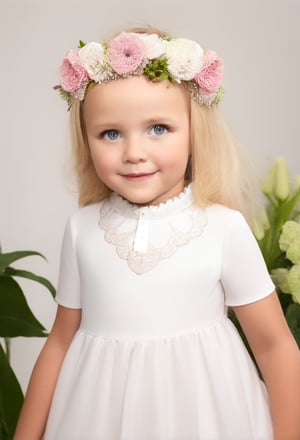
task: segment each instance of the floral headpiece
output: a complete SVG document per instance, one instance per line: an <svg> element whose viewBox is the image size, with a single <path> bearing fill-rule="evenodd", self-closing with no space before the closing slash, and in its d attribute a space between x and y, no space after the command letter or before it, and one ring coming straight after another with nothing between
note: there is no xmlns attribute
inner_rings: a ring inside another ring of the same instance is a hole
<svg viewBox="0 0 300 440"><path fill-rule="evenodd" d="M192 96L199 104L209 106L218 103L223 95L222 81L223 77L223 60L213 51L204 51L198 43L184 38L161 37L156 34L142 34L131 32L122 32L108 43L102 43L91 42L86 44L80 41L78 51L68 50L65 55L61 67L60 85L55 87L70 106L74 99L84 100L87 90L94 85L109 82L116 79L132 77L136 75L144 75L154 82L166 80L177 83L186 82Z"/></svg>

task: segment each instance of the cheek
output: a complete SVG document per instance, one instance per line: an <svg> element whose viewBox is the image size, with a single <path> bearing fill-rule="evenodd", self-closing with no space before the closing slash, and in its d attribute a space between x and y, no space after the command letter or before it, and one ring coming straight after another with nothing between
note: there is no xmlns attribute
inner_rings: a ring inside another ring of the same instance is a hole
<svg viewBox="0 0 300 440"><path fill-rule="evenodd" d="M161 150L160 154L160 158L158 158L161 164L162 164L176 170L185 169L188 159L190 155L190 147L189 138L186 136L181 136L176 139L176 142L171 142L168 148Z"/></svg>
<svg viewBox="0 0 300 440"><path fill-rule="evenodd" d="M174 153L174 152L170 155L165 155L161 156L157 163L159 165L160 169L164 171L168 171L169 176L170 174L176 179L177 179L179 175L183 175L185 174L189 156L188 152L188 148L187 150Z"/></svg>
<svg viewBox="0 0 300 440"><path fill-rule="evenodd" d="M94 148L91 145L90 150L91 158L95 169L100 178L104 177L110 173L114 168L114 161L111 154L110 154L106 151L99 148Z"/></svg>

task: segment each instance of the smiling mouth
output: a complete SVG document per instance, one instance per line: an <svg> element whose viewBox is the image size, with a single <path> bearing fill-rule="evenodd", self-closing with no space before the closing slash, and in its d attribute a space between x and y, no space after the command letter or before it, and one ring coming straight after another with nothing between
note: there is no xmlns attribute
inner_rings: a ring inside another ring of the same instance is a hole
<svg viewBox="0 0 300 440"><path fill-rule="evenodd" d="M136 173L122 174L122 177L126 179L127 180L136 181L140 181L145 180L149 178L150 178L158 172L156 171L148 173Z"/></svg>

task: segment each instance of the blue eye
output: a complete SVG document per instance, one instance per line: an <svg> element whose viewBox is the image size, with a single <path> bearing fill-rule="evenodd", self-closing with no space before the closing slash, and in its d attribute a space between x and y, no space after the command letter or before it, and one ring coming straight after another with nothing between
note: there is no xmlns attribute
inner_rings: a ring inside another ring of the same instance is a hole
<svg viewBox="0 0 300 440"><path fill-rule="evenodd" d="M165 125L157 124L155 125L151 128L150 133L156 135L161 135L166 133L167 129L167 127Z"/></svg>
<svg viewBox="0 0 300 440"><path fill-rule="evenodd" d="M108 130L104 132L102 136L103 136L103 138L113 141L118 139L119 137L119 132L117 130L113 129L114 130Z"/></svg>

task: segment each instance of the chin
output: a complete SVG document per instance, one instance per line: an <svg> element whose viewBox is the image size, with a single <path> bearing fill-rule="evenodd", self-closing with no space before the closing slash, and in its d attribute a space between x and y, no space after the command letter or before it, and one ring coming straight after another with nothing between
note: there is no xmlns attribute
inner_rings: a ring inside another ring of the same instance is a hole
<svg viewBox="0 0 300 440"><path fill-rule="evenodd" d="M132 198L124 197L131 203L137 205L143 206L150 205L152 204L152 200L146 199L148 198L138 197L130 197Z"/></svg>
<svg viewBox="0 0 300 440"><path fill-rule="evenodd" d="M155 197L154 201L152 197L148 197L142 194L138 195L140 194L131 195L119 193L122 197L130 202L130 203L143 206L147 205L155 204L155 199L156 199Z"/></svg>

